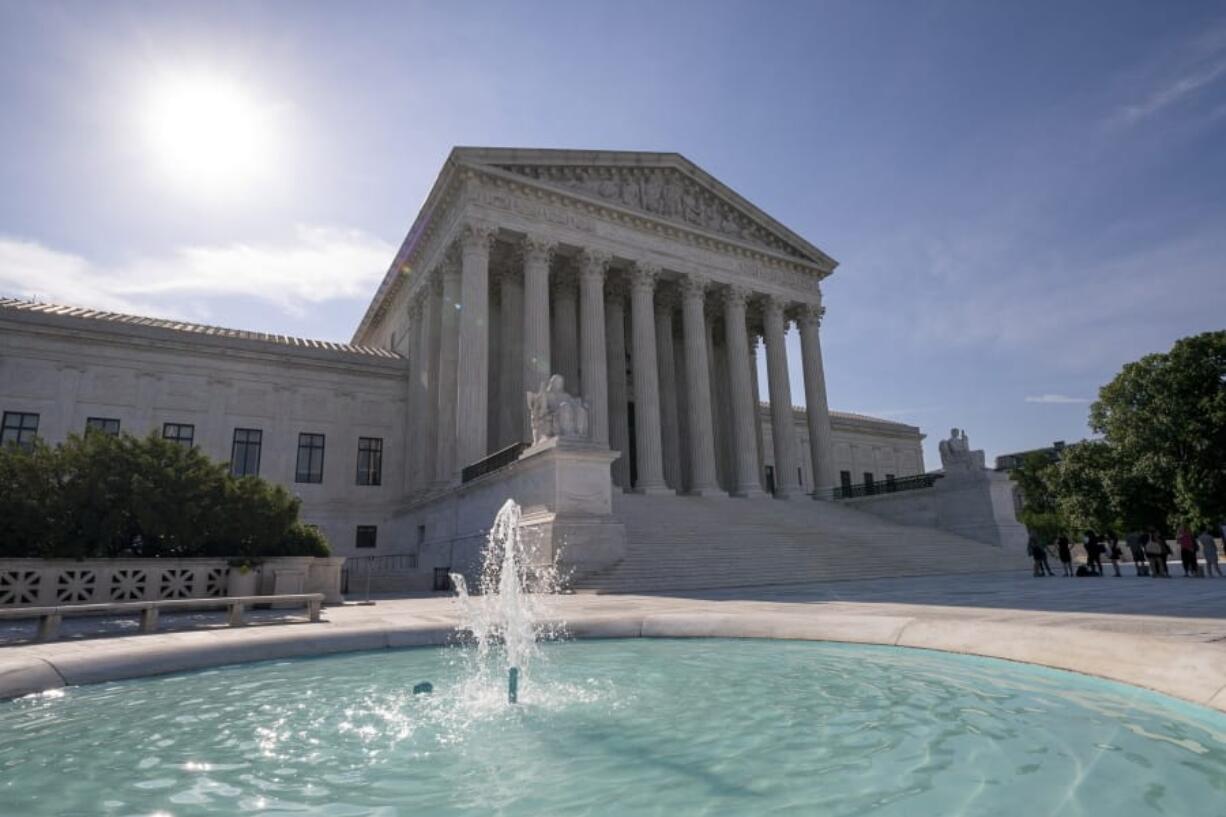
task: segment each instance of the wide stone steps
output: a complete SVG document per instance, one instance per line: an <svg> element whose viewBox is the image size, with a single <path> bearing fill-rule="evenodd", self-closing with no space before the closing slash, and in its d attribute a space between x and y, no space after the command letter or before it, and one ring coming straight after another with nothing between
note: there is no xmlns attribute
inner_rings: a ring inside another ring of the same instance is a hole
<svg viewBox="0 0 1226 817"><path fill-rule="evenodd" d="M940 531L904 526L834 503L798 498L792 500L616 495L613 510L627 528L627 557L617 565L572 581L575 590L603 592L648 592L757 586L897 576L984 572L1025 566L1025 557Z"/></svg>

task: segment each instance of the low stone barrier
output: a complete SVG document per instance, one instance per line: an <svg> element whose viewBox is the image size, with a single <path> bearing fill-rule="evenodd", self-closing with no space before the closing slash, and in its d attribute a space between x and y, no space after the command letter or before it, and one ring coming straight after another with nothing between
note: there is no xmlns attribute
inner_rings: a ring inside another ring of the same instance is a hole
<svg viewBox="0 0 1226 817"><path fill-rule="evenodd" d="M0 559L0 609L18 607L215 598L234 595L322 593L326 603L340 603L343 599L340 588L344 557L278 557L266 559L252 569L245 581L239 568L231 568L227 558L129 558L76 560Z"/></svg>

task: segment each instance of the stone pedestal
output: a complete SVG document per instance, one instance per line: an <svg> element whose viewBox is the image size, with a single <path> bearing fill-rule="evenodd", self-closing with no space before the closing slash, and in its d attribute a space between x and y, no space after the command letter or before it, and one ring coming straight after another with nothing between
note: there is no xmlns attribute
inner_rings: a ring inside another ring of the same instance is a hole
<svg viewBox="0 0 1226 817"><path fill-rule="evenodd" d="M983 469L963 471L947 470L945 477L939 481L934 489L939 499L937 506L937 527L982 542L1017 551L1023 551L1028 539L1026 529L1016 520L1013 496L1013 483L1006 474Z"/></svg>

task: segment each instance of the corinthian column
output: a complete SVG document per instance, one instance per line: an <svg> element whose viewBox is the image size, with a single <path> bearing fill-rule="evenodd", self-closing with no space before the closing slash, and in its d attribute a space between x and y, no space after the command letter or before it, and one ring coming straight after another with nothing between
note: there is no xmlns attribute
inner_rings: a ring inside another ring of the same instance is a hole
<svg viewBox="0 0 1226 817"><path fill-rule="evenodd" d="M450 484L456 479L456 432L459 334L461 279L459 267L455 259L450 257L443 262L441 269L442 283L439 365L438 424L436 471L436 480L443 484Z"/></svg>
<svg viewBox="0 0 1226 817"><path fill-rule="evenodd" d="M690 493L696 495L718 493L714 454L714 430L711 405L710 373L705 314L705 296L707 281L691 274L681 281L686 380L690 465Z"/></svg>
<svg viewBox="0 0 1226 817"><path fill-rule="evenodd" d="M605 324L607 336L606 355L607 365L609 436L610 448L620 453L620 457L612 463L612 476L614 484L626 491L630 489L630 472L629 468L630 448L628 424L628 395L626 373L625 323L625 294L622 284L609 283L605 295Z"/></svg>
<svg viewBox="0 0 1226 817"><path fill-rule="evenodd" d="M406 429L406 445L405 492L412 493L423 487L434 476L424 471L424 460L418 455L425 438L424 419L428 407L426 403L428 395L427 366L428 339L426 335L424 318L425 304L425 292L419 292L412 301L409 309L410 383Z"/></svg>
<svg viewBox="0 0 1226 817"><path fill-rule="evenodd" d="M662 449L664 477L668 487L679 492L682 488L681 478L679 430L675 354L673 338L673 304L670 299L662 299L655 304L655 330L657 349L662 431Z"/></svg>
<svg viewBox="0 0 1226 817"><path fill-rule="evenodd" d="M523 385L519 399L523 403L527 391L538 391L551 374L549 283L550 263L557 244L542 237L529 235L523 243L524 264L523 321ZM526 410L522 410L524 439L532 439Z"/></svg>
<svg viewBox="0 0 1226 817"><path fill-rule="evenodd" d="M439 387L442 305L442 284L436 275L426 282L425 304L423 310L426 365L424 371L428 390L423 401L422 434L419 450L411 454L421 459L422 489L426 488L437 479L437 455Z"/></svg>
<svg viewBox="0 0 1226 817"><path fill-rule="evenodd" d="M724 300L725 344L728 356L734 451L733 490L736 495L759 496L763 495L758 476L756 430L754 413L757 409L757 397L754 392L746 324L746 305L749 291L735 286L729 289Z"/></svg>
<svg viewBox="0 0 1226 817"><path fill-rule="evenodd" d="M524 296L523 281L515 269L505 270L501 282L500 318L499 322L501 337L499 356L499 405L497 409L499 419L497 448L507 446L522 439L523 417L525 406L524 368L523 364Z"/></svg>
<svg viewBox="0 0 1226 817"><path fill-rule="evenodd" d="M488 225L471 223L464 226L461 235L461 298L458 363L459 374L456 422L458 462L455 467L462 468L483 458L487 455L489 342L489 255L496 230Z"/></svg>
<svg viewBox="0 0 1226 817"><path fill-rule="evenodd" d="M580 385L578 334L577 296L575 283L568 270L553 283L553 320L555 328L553 359L556 373L563 375L566 392L573 395L581 394Z"/></svg>
<svg viewBox="0 0 1226 817"><path fill-rule="evenodd" d="M765 320L769 389L771 406L772 431L775 465L775 494L777 498L789 498L798 488L794 456L795 450L795 435L785 339L784 301L772 295L766 303Z"/></svg>
<svg viewBox="0 0 1226 817"><path fill-rule="evenodd" d="M583 396L588 401L590 426L593 442L606 445L609 440L608 394L604 286L610 255L600 250L586 250L580 258L580 291L581 357Z"/></svg>
<svg viewBox="0 0 1226 817"><path fill-rule="evenodd" d="M812 468L814 476L815 497L828 496L835 483L832 436L819 334L820 322L825 310L819 303L804 305L798 322L800 333Z"/></svg>
<svg viewBox="0 0 1226 817"><path fill-rule="evenodd" d="M637 482L634 490L643 493L663 493L668 491L663 478L658 370L654 318L654 293L660 270L658 266L641 264L631 271L632 293L632 372L634 380L635 406Z"/></svg>

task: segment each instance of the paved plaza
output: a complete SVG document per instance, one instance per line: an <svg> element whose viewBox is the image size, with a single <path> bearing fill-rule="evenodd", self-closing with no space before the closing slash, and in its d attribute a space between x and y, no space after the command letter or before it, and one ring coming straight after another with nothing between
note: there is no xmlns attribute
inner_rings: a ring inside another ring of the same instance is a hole
<svg viewBox="0 0 1226 817"><path fill-rule="evenodd" d="M1034 578L1022 571L987 574L874 580L653 595L562 595L550 600L549 610L576 637L771 637L900 645L997 657L1077 671L1131 683L1226 711L1226 580L1134 577ZM10 646L0 648L0 695L7 696L72 685L250 661L360 650L454 643L458 611L454 599L444 596L376 598L374 604L327 607L322 624L273 623L283 611L269 612L262 625L239 629L211 626L209 616L166 620L169 632L80 639L81 628L62 642L11 644L22 633L7 629ZM73 625L117 634L116 625L102 619Z"/></svg>

